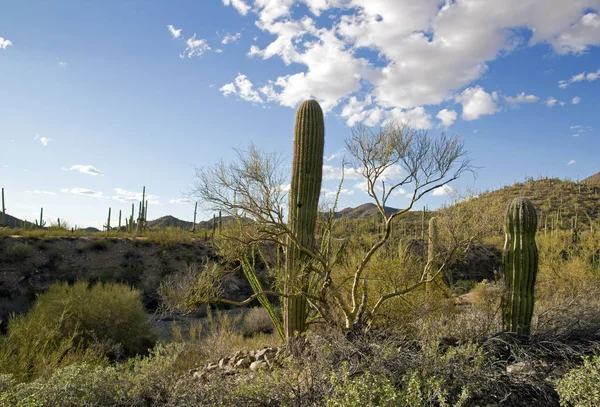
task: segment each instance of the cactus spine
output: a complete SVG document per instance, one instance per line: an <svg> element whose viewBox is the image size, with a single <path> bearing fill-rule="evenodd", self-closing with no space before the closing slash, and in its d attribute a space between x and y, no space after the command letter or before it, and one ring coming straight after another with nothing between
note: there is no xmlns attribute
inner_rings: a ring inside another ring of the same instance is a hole
<svg viewBox="0 0 600 407"><path fill-rule="evenodd" d="M529 335L532 315L534 306L534 289L538 266L538 250L536 245L535 236L537 228L537 214L534 206L526 197L516 198L508 205L505 218L505 232L506 236L503 255L504 278L506 289L502 302L503 316L503 331Z"/></svg>
<svg viewBox="0 0 600 407"><path fill-rule="evenodd" d="M321 188L324 144L324 122L322 109L316 100L308 100L303 102L297 110L294 131L294 141L291 188L289 194L289 213L288 220L291 233L288 242L284 288L286 296L284 300L284 330L286 339L289 343L296 333L303 333L306 329L306 321L307 303L305 294L308 289L308 281L307 270L309 259L307 255L300 250L300 246L313 251L318 204Z"/></svg>

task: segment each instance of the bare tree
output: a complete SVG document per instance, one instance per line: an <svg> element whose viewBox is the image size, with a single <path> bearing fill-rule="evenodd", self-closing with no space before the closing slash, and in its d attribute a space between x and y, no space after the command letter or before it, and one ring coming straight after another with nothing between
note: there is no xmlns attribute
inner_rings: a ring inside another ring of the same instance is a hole
<svg viewBox="0 0 600 407"><path fill-rule="evenodd" d="M319 248L299 247L311 260L305 272L310 273L310 286L305 294L312 311L312 316L332 324L341 324L345 330L367 329L384 302L415 290L433 280L444 270L453 253L448 251L435 261L436 271L429 262L420 280L404 287L396 287L387 292L377 294L377 298L369 299L368 266L374 254L389 240L393 222L411 210L416 202L426 194L457 179L465 172L473 170L466 150L457 137L449 138L444 134L434 139L425 132L415 130L405 125L391 123L376 132L362 125L355 127L345 145L366 181L368 195L373 199L381 216L383 232L367 250L357 263L350 279L338 280L334 271L346 247L347 239L334 239L332 234L334 219L332 211L327 218L321 236L316 240L321 243ZM246 151L238 151L238 161L228 164L222 162L211 168L196 169L197 180L191 194L197 196L208 208L219 209L236 219L235 227L223 235L224 240L237 249L233 251L248 266L249 248L254 248L265 261L264 243L273 243L285 250L292 244L298 245L284 218L287 197L285 183L287 175L282 169L280 156L273 154L264 154L253 145ZM410 188L409 204L404 208L389 215L385 208L389 199L405 188ZM265 294L284 296L281 292L254 287L255 293L251 298L259 298ZM204 302L219 301L215 298L198 295ZM252 271L249 278L256 278Z"/></svg>

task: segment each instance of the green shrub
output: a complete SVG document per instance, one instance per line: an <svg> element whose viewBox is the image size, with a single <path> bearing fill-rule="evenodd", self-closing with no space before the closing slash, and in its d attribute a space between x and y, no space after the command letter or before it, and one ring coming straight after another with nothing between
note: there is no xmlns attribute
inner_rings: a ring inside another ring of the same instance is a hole
<svg viewBox="0 0 600 407"><path fill-rule="evenodd" d="M341 378L337 373L332 375L332 381L333 389L331 394L326 398L326 407L389 407L401 405L401 395L397 393L394 384L386 377L382 375L374 375L369 372L353 377L350 376L348 370L344 367Z"/></svg>
<svg viewBox="0 0 600 407"><path fill-rule="evenodd" d="M61 407L104 406L113 406L119 404L122 394L115 368L111 367L92 366L87 364L80 364L61 368L48 378L41 378L29 383L21 383L0 394L0 407L40 407L44 406Z"/></svg>
<svg viewBox="0 0 600 407"><path fill-rule="evenodd" d="M29 258L31 254L31 247L24 243L19 242L12 245L7 248L4 253L4 261L8 263L15 263L23 261Z"/></svg>
<svg viewBox="0 0 600 407"><path fill-rule="evenodd" d="M252 336L260 333L264 333L268 334L273 333L275 328L273 323L266 309L261 307L254 307L249 310L245 315L243 319L242 332L243 336Z"/></svg>
<svg viewBox="0 0 600 407"><path fill-rule="evenodd" d="M570 371L563 377L556 382L556 390L560 397L560 406L587 407L596 407L600 405L600 355L597 355L592 358L584 358L583 365Z"/></svg>
<svg viewBox="0 0 600 407"><path fill-rule="evenodd" d="M123 351L127 356L146 352L155 342L148 316L142 307L140 291L118 284L97 284L90 288L82 281L70 286L62 282L51 286L46 293L39 295L33 307L28 314L14 317L9 321L7 338L0 345L0 373L14 373L22 380L47 375L55 368L79 361L99 362L106 356L117 357Z"/></svg>

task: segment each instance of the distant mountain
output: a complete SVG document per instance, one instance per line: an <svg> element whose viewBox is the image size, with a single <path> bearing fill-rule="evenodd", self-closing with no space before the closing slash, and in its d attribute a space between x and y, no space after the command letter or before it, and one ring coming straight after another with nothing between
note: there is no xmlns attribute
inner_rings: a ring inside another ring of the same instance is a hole
<svg viewBox="0 0 600 407"><path fill-rule="evenodd" d="M6 214L5 217L8 228L20 228L24 226L26 228L36 227L35 225L30 222L26 221L22 221L19 219L8 214Z"/></svg>
<svg viewBox="0 0 600 407"><path fill-rule="evenodd" d="M335 218L359 219L368 218L372 218L379 215L379 211L377 207L374 203L366 203L354 208L349 207L341 210L335 213ZM387 207L385 209L388 216L394 213L399 211L399 209Z"/></svg>
<svg viewBox="0 0 600 407"><path fill-rule="evenodd" d="M590 185L600 186L600 172L588 177L581 181L583 183Z"/></svg>

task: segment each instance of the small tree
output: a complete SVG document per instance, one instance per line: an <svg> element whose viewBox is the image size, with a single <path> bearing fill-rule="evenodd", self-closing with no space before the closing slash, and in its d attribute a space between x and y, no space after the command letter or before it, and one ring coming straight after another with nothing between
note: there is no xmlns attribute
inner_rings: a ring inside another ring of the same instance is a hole
<svg viewBox="0 0 600 407"><path fill-rule="evenodd" d="M266 299L266 294L288 298L282 289L284 277L283 269L274 270L266 254L268 247L298 248L310 260L304 264L303 294L311 311L307 318L315 317L335 325L340 323L345 331L367 329L385 302L413 291L433 280L444 270L454 252L441 253L425 266L427 271L416 283L379 294L373 299L369 298L368 266L375 253L389 240L393 222L411 210L416 202L428 193L457 179L466 171L472 170L468 154L457 137L448 138L444 133L435 139L424 132L393 122L376 132L364 126L355 127L345 145L366 182L368 196L372 198L380 214L382 232L356 264L348 287L347 280L336 278L334 271L346 247L347 239L334 239L331 232L334 219L333 209L324 219L321 234L316 240L321 247L305 247L297 241L284 215L287 198L286 183L288 176L281 168L282 161L278 155L261 153L253 144L247 151L237 151L238 160L227 164L222 161L213 167L196 169L196 183L191 193L212 210L220 210L237 220L232 228L221 235L220 247L228 258L241 260L246 276L256 281L256 271L251 267L254 254L258 254L266 265L272 269L275 282L273 289L265 290L253 283L255 294L246 301L234 302L216 296L196 295L197 301L186 297L185 304L195 306L202 302L226 302L232 304L243 305L256 298ZM385 210L388 200L404 188L410 188L409 205L393 214ZM171 289L169 297L175 299L183 297ZM216 284L220 279L211 274L211 281ZM206 280L199 276L200 286L206 285ZM439 266L432 270L433 263Z"/></svg>

